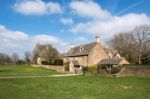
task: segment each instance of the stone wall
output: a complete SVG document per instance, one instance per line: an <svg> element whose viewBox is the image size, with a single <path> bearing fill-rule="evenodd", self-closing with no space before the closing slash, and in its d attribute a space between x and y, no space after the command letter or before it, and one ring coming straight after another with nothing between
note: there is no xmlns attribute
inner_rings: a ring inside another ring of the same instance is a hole
<svg viewBox="0 0 150 99"><path fill-rule="evenodd" d="M53 70L60 71L64 71L64 66L58 66L46 65L31 65L34 67L41 67Z"/></svg>
<svg viewBox="0 0 150 99"><path fill-rule="evenodd" d="M150 77L150 66L144 66L140 65L142 66L126 65L128 66L124 66L122 71L117 75L120 76L139 76L146 77Z"/></svg>
<svg viewBox="0 0 150 99"><path fill-rule="evenodd" d="M107 58L107 54L104 50L102 46L101 48L101 45L97 44L90 54L89 53L88 62L88 66L96 65L98 63L103 59Z"/></svg>

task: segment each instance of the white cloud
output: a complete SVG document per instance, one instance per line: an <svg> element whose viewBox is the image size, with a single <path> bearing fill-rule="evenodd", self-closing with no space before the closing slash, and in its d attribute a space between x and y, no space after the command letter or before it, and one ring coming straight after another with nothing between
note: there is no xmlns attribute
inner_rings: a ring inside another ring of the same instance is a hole
<svg viewBox="0 0 150 99"><path fill-rule="evenodd" d="M37 36L33 36L35 37L33 38L35 42L42 43L51 43L49 42L55 43L59 43L59 39L53 36L47 35L35 35Z"/></svg>
<svg viewBox="0 0 150 99"><path fill-rule="evenodd" d="M15 11L16 11L22 14L27 15L35 15L50 14L61 13L63 12L59 4L58 3L50 2L45 3L44 1L40 0L21 0L17 2L16 2L13 7Z"/></svg>
<svg viewBox="0 0 150 99"><path fill-rule="evenodd" d="M61 17L60 22L65 25L70 25L74 23L72 19L73 18L62 18Z"/></svg>
<svg viewBox="0 0 150 99"><path fill-rule="evenodd" d="M120 17L118 16L113 17L113 18L106 20L108 21L95 20L97 21L92 21L85 23L80 23L74 26L70 31L71 31L75 33L79 33L81 32L83 33L87 32L85 33L98 34L103 35L108 37L109 35L109 37L115 34L116 33L127 31L131 31L135 26L143 24L150 24L150 18L144 14L128 14Z"/></svg>
<svg viewBox="0 0 150 99"><path fill-rule="evenodd" d="M13 40L18 41L22 40L20 41L28 40L29 36L28 38L28 35L22 32L18 31L12 31L5 28L5 26L1 25L0 26L0 36L1 38L5 38L5 40Z"/></svg>
<svg viewBox="0 0 150 99"><path fill-rule="evenodd" d="M101 6L94 2L90 0L86 0L82 1L73 1L70 3L70 7L73 11L75 13L79 15L79 16L88 17L95 18L98 19L96 18L101 19L105 19L109 17L110 17L110 13L106 10L102 9Z"/></svg>
<svg viewBox="0 0 150 99"><path fill-rule="evenodd" d="M121 32L127 32L133 30L134 27L138 25L146 24L150 25L150 17L143 13L139 14L133 13L129 13L122 16L117 16L113 15L109 12L101 8L101 6L95 2L91 0L83 1L73 1L70 3L70 7L74 12L75 13L81 17L86 17L86 18L90 17L93 19L86 21L88 22L81 22L73 25L72 28L69 29L70 32L77 33L88 33L94 35L100 35L103 40L105 39L109 39L111 37L115 34Z"/></svg>
<svg viewBox="0 0 150 99"><path fill-rule="evenodd" d="M15 31L7 29L5 26L1 25L0 26L0 52L4 52L10 54L14 53L12 52L16 52L19 53L22 57L24 53L24 52L28 50L31 51L32 51L34 47L37 44L35 43L46 44L51 44L59 50L57 51L64 52L68 49L69 45L65 42L59 38L51 35L43 35L45 34L41 35L29 36L29 35L20 31Z"/></svg>
<svg viewBox="0 0 150 99"><path fill-rule="evenodd" d="M69 46L70 45L66 43L68 42L65 42L59 38L51 35L47 35L41 34L43 35L34 35L36 36L32 37L32 41L33 45L38 44L36 43L45 44L52 44L56 49L57 47L58 51L62 52L66 52Z"/></svg>

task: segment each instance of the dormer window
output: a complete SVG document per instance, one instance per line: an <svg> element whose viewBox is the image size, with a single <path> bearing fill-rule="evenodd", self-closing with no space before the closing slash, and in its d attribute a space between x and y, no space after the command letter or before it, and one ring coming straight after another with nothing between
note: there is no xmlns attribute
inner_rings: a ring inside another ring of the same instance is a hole
<svg viewBox="0 0 150 99"><path fill-rule="evenodd" d="M80 47L80 52L84 50L84 48L82 47Z"/></svg>
<svg viewBox="0 0 150 99"><path fill-rule="evenodd" d="M108 57L110 60L113 56L111 53L108 53Z"/></svg>
<svg viewBox="0 0 150 99"><path fill-rule="evenodd" d="M120 54L118 54L117 53L116 58L120 58Z"/></svg>

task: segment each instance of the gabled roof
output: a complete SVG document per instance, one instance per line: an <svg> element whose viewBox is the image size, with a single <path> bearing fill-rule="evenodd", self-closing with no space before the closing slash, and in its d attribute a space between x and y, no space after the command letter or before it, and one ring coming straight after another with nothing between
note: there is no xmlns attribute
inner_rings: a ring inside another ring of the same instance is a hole
<svg viewBox="0 0 150 99"><path fill-rule="evenodd" d="M76 56L88 55L97 44L99 44L101 43L93 42L88 44L77 46L73 48L68 52L67 56L71 56L69 57L73 56L71 57Z"/></svg>
<svg viewBox="0 0 150 99"><path fill-rule="evenodd" d="M120 62L124 60L124 58L113 58L111 59L103 59L97 64L101 64L108 65L108 64L115 65L119 64Z"/></svg>
<svg viewBox="0 0 150 99"><path fill-rule="evenodd" d="M114 56L115 56L119 53L118 52L117 50L113 50L108 48L104 48L108 55L108 53L110 53Z"/></svg>

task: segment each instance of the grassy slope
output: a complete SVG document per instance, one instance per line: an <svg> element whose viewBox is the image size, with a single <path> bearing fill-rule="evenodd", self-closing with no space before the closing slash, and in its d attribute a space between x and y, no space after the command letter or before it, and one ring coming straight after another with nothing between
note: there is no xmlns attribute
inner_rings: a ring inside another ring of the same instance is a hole
<svg viewBox="0 0 150 99"><path fill-rule="evenodd" d="M23 76L38 75L48 75L61 74L53 70L47 70L49 69L41 68L37 67L37 68L29 66L0 66L0 76Z"/></svg>
<svg viewBox="0 0 150 99"><path fill-rule="evenodd" d="M40 78L20 79L3 79L5 80L0 79L0 99L150 99L150 79L148 78L137 78L133 77L113 78L109 78L89 77L77 76L75 77L70 77L50 78Z"/></svg>

